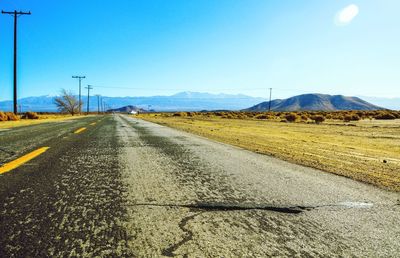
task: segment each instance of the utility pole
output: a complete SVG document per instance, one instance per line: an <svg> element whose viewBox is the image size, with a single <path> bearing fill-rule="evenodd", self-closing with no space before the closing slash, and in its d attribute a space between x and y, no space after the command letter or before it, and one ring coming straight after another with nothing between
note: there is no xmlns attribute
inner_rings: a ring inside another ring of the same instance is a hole
<svg viewBox="0 0 400 258"><path fill-rule="evenodd" d="M2 14L9 14L13 16L14 16L14 78L13 101L14 103L13 110L16 115L18 111L17 108L17 21L19 16L26 15L31 15L31 12L25 12L19 11L17 12L16 10L12 12L7 12L2 10Z"/></svg>
<svg viewBox="0 0 400 258"><path fill-rule="evenodd" d="M91 85L86 86L88 87L84 87L88 90L87 105L87 114L89 114L89 104L90 90L93 89Z"/></svg>
<svg viewBox="0 0 400 258"><path fill-rule="evenodd" d="M79 112L81 115L81 108L82 104L81 99L81 83L82 79L83 79L87 78L84 76L72 76L72 78L77 79L79 79Z"/></svg>
<svg viewBox="0 0 400 258"><path fill-rule="evenodd" d="M272 92L272 88L269 88L270 92L269 101L269 113L271 110L271 102Z"/></svg>
<svg viewBox="0 0 400 258"><path fill-rule="evenodd" d="M98 104L98 114L100 114L100 95L95 95L97 96Z"/></svg>

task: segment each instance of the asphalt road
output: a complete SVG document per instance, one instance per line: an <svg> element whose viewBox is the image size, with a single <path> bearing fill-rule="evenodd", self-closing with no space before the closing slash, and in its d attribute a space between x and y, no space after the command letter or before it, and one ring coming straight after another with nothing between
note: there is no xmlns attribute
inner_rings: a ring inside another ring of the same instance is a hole
<svg viewBox="0 0 400 258"><path fill-rule="evenodd" d="M263 257L267 256L342 257L398 257L400 250L400 194L386 191L341 177L286 162L122 115L110 115L85 118L71 121L30 126L0 132L0 163L6 163L41 147L50 147L46 152L12 171L0 175L0 257L45 257L84 256L154 257L167 256L196 257ZM73 133L81 127L87 129L77 134Z"/></svg>

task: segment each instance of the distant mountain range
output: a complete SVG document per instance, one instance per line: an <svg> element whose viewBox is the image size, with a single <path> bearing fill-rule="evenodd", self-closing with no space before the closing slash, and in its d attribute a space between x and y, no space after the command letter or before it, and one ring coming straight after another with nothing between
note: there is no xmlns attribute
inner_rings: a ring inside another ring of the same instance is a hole
<svg viewBox="0 0 400 258"><path fill-rule="evenodd" d="M219 110L217 109L235 110L239 110L266 100L263 98L252 97L240 94L236 95L224 94L216 94L192 92L182 92L177 94L169 96L134 97L103 97L108 109L113 109L131 105L146 110L150 108L156 111L180 111ZM18 103L21 107L23 111L50 112L57 111L54 101L55 96L41 96L37 97L31 97L20 99ZM7 111L12 110L12 101L2 101L0 104L0 110ZM97 96L92 96L89 100L91 111L96 111L98 107L97 104ZM83 110L86 111L86 102L87 98L83 95L82 99L84 103Z"/></svg>
<svg viewBox="0 0 400 258"><path fill-rule="evenodd" d="M388 109L395 110L400 110L400 98L390 98L376 97L358 96L359 97L364 100L374 104Z"/></svg>
<svg viewBox="0 0 400 258"><path fill-rule="evenodd" d="M340 95L312 94L304 94L285 99L277 99L271 101L271 110L274 111L329 111L352 110L379 110L384 108L372 104L361 99L357 97L348 97ZM249 108L245 109L245 111L268 111L270 103L266 101L253 106Z"/></svg>
<svg viewBox="0 0 400 258"><path fill-rule="evenodd" d="M212 110L238 110L261 111L268 110L269 103L263 98L258 98L240 94L236 95L224 94L216 94L193 92L181 92L175 95L167 96L135 97L103 97L107 109L117 109L122 107L133 106L145 110L151 109L155 111L189 111ZM272 110L347 110L370 110L386 108L391 109L400 109L400 99L371 98L365 97L363 99L369 100L372 104L357 97L347 97L339 95L334 96L321 94L305 94L285 99L278 99L271 101L271 106ZM57 111L54 101L55 96L40 96L20 99L18 103L22 109L22 111L51 112ZM2 101L0 104L0 110L4 111L8 111L12 110L12 101ZM97 96L91 96L89 102L91 111L97 111ZM82 110L86 111L86 102L87 98L83 96L84 105Z"/></svg>

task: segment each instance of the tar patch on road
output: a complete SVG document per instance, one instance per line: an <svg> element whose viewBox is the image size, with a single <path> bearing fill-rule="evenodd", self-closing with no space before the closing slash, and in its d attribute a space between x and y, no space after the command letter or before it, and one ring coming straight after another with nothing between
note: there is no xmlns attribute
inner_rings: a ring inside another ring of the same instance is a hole
<svg viewBox="0 0 400 258"><path fill-rule="evenodd" d="M237 211L256 210L260 210L269 211L288 214L298 214L308 210L311 210L312 208L300 206L287 207L283 207L266 205L252 204L245 205L222 203L208 203L186 204L162 204L142 203L133 204L128 206L140 206L157 207L180 208L187 208L193 211L215 212L222 211Z"/></svg>

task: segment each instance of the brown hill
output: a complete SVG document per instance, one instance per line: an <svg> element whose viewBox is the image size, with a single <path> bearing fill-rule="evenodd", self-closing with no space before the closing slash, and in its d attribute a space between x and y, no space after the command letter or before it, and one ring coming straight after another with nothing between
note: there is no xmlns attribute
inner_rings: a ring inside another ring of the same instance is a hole
<svg viewBox="0 0 400 258"><path fill-rule="evenodd" d="M312 94L304 94L285 99L279 99L271 101L271 110L276 111L329 111L352 110L380 110L385 109L378 106L372 104L361 99L357 97L348 97L340 95ZM269 107L269 100L256 105L244 110L245 111L268 111Z"/></svg>

